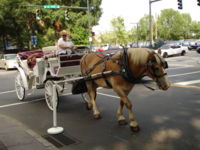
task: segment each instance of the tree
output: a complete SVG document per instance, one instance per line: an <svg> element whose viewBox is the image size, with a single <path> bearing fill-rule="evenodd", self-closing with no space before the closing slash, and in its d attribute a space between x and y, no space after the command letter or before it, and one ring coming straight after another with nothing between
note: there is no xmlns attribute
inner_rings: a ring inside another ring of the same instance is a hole
<svg viewBox="0 0 200 150"><path fill-rule="evenodd" d="M87 7L87 1L79 0L53 0L55 1L49 0L34 1L28 0L29 1L17 0L1 0L0 7L0 36L1 40L5 39L8 40L12 40L12 42L15 42L18 47L23 47L29 43L31 35L38 35L38 47L46 46L50 44L54 44L54 40L52 40L52 35L58 38L58 33L63 29L67 29L71 33L71 37L75 44L89 44L89 37L90 31L88 27L87 11L78 9L69 9L69 20L66 20L64 15L65 9L48 9L33 7L25 7L31 5L48 5L46 4L52 5L54 4L63 6L67 4L67 6L74 6ZM96 25L102 13L100 6L102 0L94 0L89 4L96 9L91 10L90 20L91 26ZM36 17L36 9L40 9L40 17Z"/></svg>
<svg viewBox="0 0 200 150"><path fill-rule="evenodd" d="M167 40L175 40L182 39L184 38L184 34L183 34L185 29L184 22L185 24L183 17L179 12L172 9L164 9L166 10L162 10L160 17L158 17L158 35L159 37L164 39Z"/></svg>
<svg viewBox="0 0 200 150"><path fill-rule="evenodd" d="M192 34L191 29L192 19L190 15L191 14L184 14L186 13L182 14L181 15L183 19L183 24L182 25L183 29L183 33L182 37L185 39L187 39L191 38Z"/></svg>
<svg viewBox="0 0 200 150"><path fill-rule="evenodd" d="M146 15L140 19L138 27L138 40L143 40L141 41L149 40L150 31L149 30L149 15Z"/></svg>
<svg viewBox="0 0 200 150"><path fill-rule="evenodd" d="M200 22L192 21L191 25L190 26L190 31L191 35L190 38L200 39Z"/></svg>
<svg viewBox="0 0 200 150"><path fill-rule="evenodd" d="M111 21L112 26L114 34L115 34L115 38L116 40L115 44L125 44L127 43L126 32L124 23L124 19L121 17L116 17L118 18L113 18Z"/></svg>

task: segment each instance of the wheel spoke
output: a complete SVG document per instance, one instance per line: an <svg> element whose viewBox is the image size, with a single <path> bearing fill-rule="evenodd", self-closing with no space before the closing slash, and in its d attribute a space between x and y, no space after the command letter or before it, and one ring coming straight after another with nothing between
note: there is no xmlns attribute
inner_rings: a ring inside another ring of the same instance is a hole
<svg viewBox="0 0 200 150"><path fill-rule="evenodd" d="M53 81L49 80L45 83L45 97L47 105L51 111L52 109L53 111ZM56 107L57 105L57 100L56 102Z"/></svg>
<svg viewBox="0 0 200 150"><path fill-rule="evenodd" d="M19 100L23 100L25 96L25 87L24 89L22 79L19 73L16 77L15 82L15 87L17 96Z"/></svg>

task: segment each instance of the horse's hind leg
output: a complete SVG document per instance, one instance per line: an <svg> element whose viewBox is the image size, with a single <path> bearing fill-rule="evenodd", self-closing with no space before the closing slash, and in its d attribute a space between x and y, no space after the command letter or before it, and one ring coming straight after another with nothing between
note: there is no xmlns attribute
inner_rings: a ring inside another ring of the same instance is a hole
<svg viewBox="0 0 200 150"><path fill-rule="evenodd" d="M101 118L100 113L96 105L95 99L96 97L96 89L97 88L90 86L90 88L88 88L88 94L90 98L90 102L88 104L88 108L93 110L93 117L96 119L100 119Z"/></svg>

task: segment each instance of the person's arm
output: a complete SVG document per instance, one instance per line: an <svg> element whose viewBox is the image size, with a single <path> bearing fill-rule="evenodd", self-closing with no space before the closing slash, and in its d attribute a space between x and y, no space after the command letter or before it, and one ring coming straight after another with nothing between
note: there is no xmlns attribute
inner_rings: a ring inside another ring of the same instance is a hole
<svg viewBox="0 0 200 150"><path fill-rule="evenodd" d="M74 52L77 48L73 43L72 41L71 44L72 45L71 48Z"/></svg>
<svg viewBox="0 0 200 150"><path fill-rule="evenodd" d="M66 46L61 44L58 46L62 49L73 49L74 46Z"/></svg>

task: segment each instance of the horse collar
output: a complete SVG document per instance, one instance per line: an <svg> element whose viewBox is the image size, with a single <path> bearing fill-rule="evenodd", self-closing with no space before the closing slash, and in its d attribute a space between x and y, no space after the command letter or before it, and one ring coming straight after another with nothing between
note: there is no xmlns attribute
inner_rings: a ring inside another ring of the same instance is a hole
<svg viewBox="0 0 200 150"><path fill-rule="evenodd" d="M121 74L124 79L129 82L133 84L137 83L142 80L140 79L142 78L135 78L131 70L130 69L129 64L128 53L127 51L129 50L125 49L124 49L122 53L123 53L121 57L120 66L121 64Z"/></svg>

